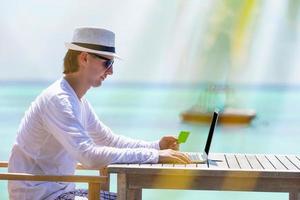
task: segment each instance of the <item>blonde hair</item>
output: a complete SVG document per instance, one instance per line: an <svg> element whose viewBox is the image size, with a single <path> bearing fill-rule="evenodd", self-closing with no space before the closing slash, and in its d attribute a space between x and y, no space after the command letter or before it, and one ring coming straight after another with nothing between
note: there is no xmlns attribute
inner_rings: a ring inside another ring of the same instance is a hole
<svg viewBox="0 0 300 200"><path fill-rule="evenodd" d="M63 73L65 74L74 73L72 72L77 72L79 68L78 59L78 55L82 52L78 51L72 50L69 49L66 54L64 58L64 69Z"/></svg>

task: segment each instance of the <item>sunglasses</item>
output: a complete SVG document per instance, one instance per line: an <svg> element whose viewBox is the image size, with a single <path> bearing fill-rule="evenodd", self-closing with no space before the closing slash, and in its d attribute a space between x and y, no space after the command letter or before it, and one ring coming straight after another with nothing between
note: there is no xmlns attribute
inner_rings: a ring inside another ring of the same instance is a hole
<svg viewBox="0 0 300 200"><path fill-rule="evenodd" d="M109 59L105 57L95 54L89 53L90 55L94 55L93 56L103 60L105 60L104 65L106 69L108 69L112 67L114 62L114 60L113 59Z"/></svg>

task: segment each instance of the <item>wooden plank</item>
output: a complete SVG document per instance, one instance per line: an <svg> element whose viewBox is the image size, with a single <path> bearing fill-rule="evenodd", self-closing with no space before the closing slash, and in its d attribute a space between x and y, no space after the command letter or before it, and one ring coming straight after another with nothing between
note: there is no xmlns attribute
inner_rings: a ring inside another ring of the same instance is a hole
<svg viewBox="0 0 300 200"><path fill-rule="evenodd" d="M130 200L141 200L142 198L142 189L129 189L128 192L127 199Z"/></svg>
<svg viewBox="0 0 300 200"><path fill-rule="evenodd" d="M294 155L291 155L287 156L287 159L291 160L289 161L292 162L297 168L298 169L300 170L300 160Z"/></svg>
<svg viewBox="0 0 300 200"><path fill-rule="evenodd" d="M198 169L198 165L197 167L198 164L163 164L163 168L168 168L177 169L175 168L179 169L183 169L181 168L186 169Z"/></svg>
<svg viewBox="0 0 300 200"><path fill-rule="evenodd" d="M59 182L77 182L96 183L103 183L107 182L107 177L101 176L94 176L74 175L39 175L24 173L0 173L0 180L21 180L40 181Z"/></svg>
<svg viewBox="0 0 300 200"><path fill-rule="evenodd" d="M140 188L157 189L181 189L214 190L219 190L248 191L254 191L277 192L285 192L298 191L300 187L300 180L296 178L283 178L277 177L278 172L272 171L272 177L261 177L259 172L251 171L251 174L255 174L255 176L248 177L246 176L237 177L232 175L229 171L225 171L221 177L218 170L202 170L205 171L209 171L212 173L216 172L215 175L207 176L206 173L200 173L199 175L191 176L190 174L186 174L186 176L168 175L167 173L163 175L157 175L153 174L146 176L143 174L134 174L134 176L130 175L130 181L129 185L130 189ZM250 172L242 172L242 174L248 173ZM201 171L200 169L195 171ZM295 176L299 177L299 174Z"/></svg>
<svg viewBox="0 0 300 200"><path fill-rule="evenodd" d="M162 168L186 168L190 169L195 168L195 169L197 168L197 164L164 164L163 163Z"/></svg>
<svg viewBox="0 0 300 200"><path fill-rule="evenodd" d="M196 167L199 169L208 169L208 167L207 163L199 163L195 165L197 166Z"/></svg>
<svg viewBox="0 0 300 200"><path fill-rule="evenodd" d="M275 155L266 155L266 157L274 167L276 170L287 170L287 168L279 161Z"/></svg>
<svg viewBox="0 0 300 200"><path fill-rule="evenodd" d="M88 183L88 199L91 200L99 200L100 198L100 184L98 183Z"/></svg>
<svg viewBox="0 0 300 200"><path fill-rule="evenodd" d="M226 162L225 154L223 153L216 153L212 154L208 154L210 155L208 156L210 160L217 161L222 161Z"/></svg>
<svg viewBox="0 0 300 200"><path fill-rule="evenodd" d="M263 167L255 155L246 155L246 157L252 169L260 170L264 168Z"/></svg>
<svg viewBox="0 0 300 200"><path fill-rule="evenodd" d="M119 173L117 176L117 192L118 196L117 199L120 200L141 200L142 196L142 189L140 188L134 188L136 189L129 188L130 182L127 174L123 173Z"/></svg>
<svg viewBox="0 0 300 200"><path fill-rule="evenodd" d="M237 160L237 161L239 164L242 170L243 169L252 169L251 165L249 164L248 159L247 159L245 154L236 154L235 156Z"/></svg>
<svg viewBox="0 0 300 200"><path fill-rule="evenodd" d="M190 169L197 168L197 164L187 164L186 167L188 169Z"/></svg>
<svg viewBox="0 0 300 200"><path fill-rule="evenodd" d="M263 155L259 154L261 155L256 155L256 157L262 166L263 166L264 170L275 170L275 168L267 158L266 155Z"/></svg>
<svg viewBox="0 0 300 200"><path fill-rule="evenodd" d="M225 169L229 169L229 167L224 154L210 154L209 157L209 168L212 169L220 169L224 170Z"/></svg>
<svg viewBox="0 0 300 200"><path fill-rule="evenodd" d="M230 169L239 169L241 168L238 162L237 161L237 160L234 154L226 154L225 157L227 161L228 165Z"/></svg>
<svg viewBox="0 0 300 200"><path fill-rule="evenodd" d="M2 168L8 167L8 162L6 161L0 161L0 167L4 167Z"/></svg>
<svg viewBox="0 0 300 200"><path fill-rule="evenodd" d="M300 192L294 191L296 192L290 192L289 195L289 200L300 200Z"/></svg>
<svg viewBox="0 0 300 200"><path fill-rule="evenodd" d="M161 167L166 168L174 168L174 164L170 163L165 163L161 165L163 166Z"/></svg>
<svg viewBox="0 0 300 200"><path fill-rule="evenodd" d="M84 166L80 163L77 163L76 168L76 170L99 170L101 171L106 169L106 167L102 168L88 168ZM8 166L8 161L0 161L0 168L7 168Z"/></svg>
<svg viewBox="0 0 300 200"><path fill-rule="evenodd" d="M155 164L157 165L151 164L141 164L140 163L139 168L154 168L155 167L156 168L160 166L162 166L161 162L160 164ZM130 166L129 165L129 167L130 167Z"/></svg>
<svg viewBox="0 0 300 200"><path fill-rule="evenodd" d="M106 176L107 178L107 182L101 185L101 190L106 191L110 191L110 177L108 173L108 171L106 167L102 168L100 168L99 171L99 175L102 176Z"/></svg>
<svg viewBox="0 0 300 200"><path fill-rule="evenodd" d="M298 169L289 159L288 160L286 156L282 155L278 155L276 156L279 161L289 170L298 170Z"/></svg>
<svg viewBox="0 0 300 200"><path fill-rule="evenodd" d="M160 168L164 165L162 163L158 163L156 164L149 164L151 165L147 167L154 168Z"/></svg>
<svg viewBox="0 0 300 200"><path fill-rule="evenodd" d="M141 167L141 164L129 164L126 166L130 167L135 168L133 167L137 168ZM149 166L149 164L148 164L144 167Z"/></svg>
<svg viewBox="0 0 300 200"><path fill-rule="evenodd" d="M186 168L186 165L184 164L174 164L174 168Z"/></svg>
<svg viewBox="0 0 300 200"><path fill-rule="evenodd" d="M127 175L124 173L119 173L117 176L117 188L118 200L126 200L127 196L128 183L127 182Z"/></svg>

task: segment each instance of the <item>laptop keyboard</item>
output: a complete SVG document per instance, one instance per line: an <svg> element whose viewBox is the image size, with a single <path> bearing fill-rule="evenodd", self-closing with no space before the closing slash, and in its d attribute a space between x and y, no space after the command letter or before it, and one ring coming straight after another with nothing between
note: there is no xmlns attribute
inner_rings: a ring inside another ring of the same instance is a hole
<svg viewBox="0 0 300 200"><path fill-rule="evenodd" d="M192 161L197 160L195 161L202 160L203 160L202 155L202 154L195 152L188 152L187 154Z"/></svg>

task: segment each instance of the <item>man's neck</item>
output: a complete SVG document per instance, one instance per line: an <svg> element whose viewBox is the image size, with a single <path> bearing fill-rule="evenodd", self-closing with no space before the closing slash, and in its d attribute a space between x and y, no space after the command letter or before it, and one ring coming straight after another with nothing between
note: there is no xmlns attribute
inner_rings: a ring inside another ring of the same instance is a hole
<svg viewBox="0 0 300 200"><path fill-rule="evenodd" d="M81 82L82 78L81 80L80 78L75 75L77 74L66 74L64 78L65 78L65 79L73 89L75 92L79 100L82 98L90 87L91 86L87 86L82 80Z"/></svg>

